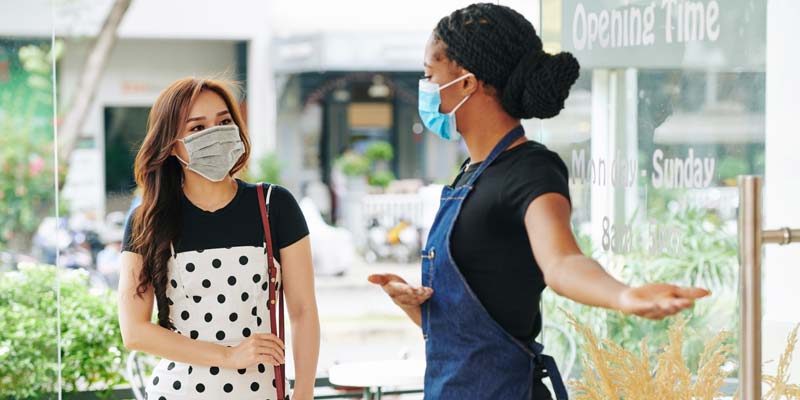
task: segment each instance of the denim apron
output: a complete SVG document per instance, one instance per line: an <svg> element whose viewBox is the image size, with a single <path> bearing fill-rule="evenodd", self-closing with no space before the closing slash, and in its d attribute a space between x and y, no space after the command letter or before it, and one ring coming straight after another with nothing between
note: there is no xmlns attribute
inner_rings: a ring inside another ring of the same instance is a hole
<svg viewBox="0 0 800 400"><path fill-rule="evenodd" d="M481 174L514 142L524 136L523 127L517 127L502 139L465 185L456 188L446 187L442 191L441 203L422 255L422 284L434 289L434 295L422 305L422 328L426 343L425 400L501 399L506 400L541 400L541 396L534 397L535 382L546 376L550 378L557 400L567 400L568 396L559 372L553 358L542 354L543 346L537 342L524 343L507 332L491 317L464 279L450 252L450 239L452 230L463 203Z"/></svg>

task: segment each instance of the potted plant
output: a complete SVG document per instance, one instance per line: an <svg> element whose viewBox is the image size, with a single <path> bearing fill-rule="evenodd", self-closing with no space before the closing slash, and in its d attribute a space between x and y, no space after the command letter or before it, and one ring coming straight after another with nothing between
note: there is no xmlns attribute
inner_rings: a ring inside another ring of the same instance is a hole
<svg viewBox="0 0 800 400"><path fill-rule="evenodd" d="M395 176L390 169L389 163L394 157L394 150L390 143L383 141L378 141L370 144L365 151L365 156L370 166L368 181L370 185L381 191L385 190L391 182L395 180Z"/></svg>

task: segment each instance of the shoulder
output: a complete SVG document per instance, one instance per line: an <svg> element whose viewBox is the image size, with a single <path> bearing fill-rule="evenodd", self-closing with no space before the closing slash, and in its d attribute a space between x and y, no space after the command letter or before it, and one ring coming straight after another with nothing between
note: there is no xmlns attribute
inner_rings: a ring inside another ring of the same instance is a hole
<svg viewBox="0 0 800 400"><path fill-rule="evenodd" d="M258 189L259 185L263 185L265 191L264 194L270 196L269 200L271 204L275 203L282 204L286 202L295 203L295 199L291 192L286 188L279 185L266 182L264 183L252 183L240 180L239 183L243 185L242 190L248 192L254 192Z"/></svg>
<svg viewBox="0 0 800 400"><path fill-rule="evenodd" d="M133 223L135 216L139 211L141 207L140 205L136 205L131 207L128 212L124 226L123 230L122 251L132 251L133 231Z"/></svg>
<svg viewBox="0 0 800 400"><path fill-rule="evenodd" d="M540 173L547 173L561 175L566 178L568 173L566 164L558 154L552 151L542 144L535 141L529 141L520 145L518 151L513 154L512 167L511 175L524 175Z"/></svg>
<svg viewBox="0 0 800 400"><path fill-rule="evenodd" d="M126 217L125 223L126 229L131 229L128 227L130 227L137 213L140 212L141 206L142 205L137 205L130 207L130 208Z"/></svg>

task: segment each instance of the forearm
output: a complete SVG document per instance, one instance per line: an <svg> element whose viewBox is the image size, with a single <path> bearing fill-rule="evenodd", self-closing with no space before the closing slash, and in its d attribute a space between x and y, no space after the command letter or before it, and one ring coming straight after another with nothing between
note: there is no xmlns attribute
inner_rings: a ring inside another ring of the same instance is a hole
<svg viewBox="0 0 800 400"><path fill-rule="evenodd" d="M292 345L295 368L295 378L296 382L293 395L293 399L297 400L302 399L313 399L320 345L320 325L316 309L302 310L299 314L291 320L292 339Z"/></svg>
<svg viewBox="0 0 800 400"><path fill-rule="evenodd" d="M127 334L125 344L128 349L155 355L170 360L194 365L213 366L225 368L232 368L228 364L228 347L198 340L194 340L150 322L144 322L130 328L133 333Z"/></svg>
<svg viewBox="0 0 800 400"><path fill-rule="evenodd" d="M545 276L546 283L558 294L583 304L591 306L602 307L610 309L619 309L619 302L620 294L628 287L607 273L595 260L580 254L576 254L563 257L550 268Z"/></svg>

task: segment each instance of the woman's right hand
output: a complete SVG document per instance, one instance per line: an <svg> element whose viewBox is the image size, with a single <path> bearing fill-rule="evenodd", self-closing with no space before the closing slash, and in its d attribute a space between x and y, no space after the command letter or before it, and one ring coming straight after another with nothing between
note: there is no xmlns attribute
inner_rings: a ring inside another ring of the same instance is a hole
<svg viewBox="0 0 800 400"><path fill-rule="evenodd" d="M418 307L432 296L433 292L432 288L423 286L419 287L414 287L410 285L400 276L393 274L373 274L368 277L369 282L381 286L386 293L390 296L394 303L403 308L413 308Z"/></svg>
<svg viewBox="0 0 800 400"><path fill-rule="evenodd" d="M285 363L285 347L283 342L276 336L272 334L257 334L243 340L238 346L227 348L225 367L233 369L241 369L251 367L258 364L266 364L274 366L280 365Z"/></svg>

